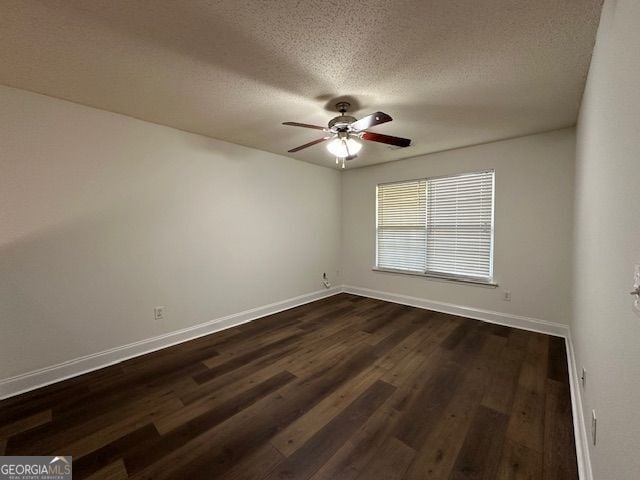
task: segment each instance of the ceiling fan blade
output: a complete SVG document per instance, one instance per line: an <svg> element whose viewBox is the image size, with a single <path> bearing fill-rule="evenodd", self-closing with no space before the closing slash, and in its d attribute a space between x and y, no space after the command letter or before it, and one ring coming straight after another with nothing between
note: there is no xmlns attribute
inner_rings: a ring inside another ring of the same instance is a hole
<svg viewBox="0 0 640 480"><path fill-rule="evenodd" d="M295 122L283 122L283 125L292 126L315 129L325 131L329 131L327 128L319 126L301 123Z"/></svg>
<svg viewBox="0 0 640 480"><path fill-rule="evenodd" d="M327 140L332 137L325 137L313 141L287 151L290 153L293 153L301 150L306 148L323 142Z"/></svg>
<svg viewBox="0 0 640 480"><path fill-rule="evenodd" d="M392 121L392 117L387 114L383 112L376 112L350 124L351 129L361 131L386 122Z"/></svg>
<svg viewBox="0 0 640 480"><path fill-rule="evenodd" d="M361 137L361 138L365 140L388 144L400 147L407 147L411 144L411 140L409 139L370 132L364 132Z"/></svg>

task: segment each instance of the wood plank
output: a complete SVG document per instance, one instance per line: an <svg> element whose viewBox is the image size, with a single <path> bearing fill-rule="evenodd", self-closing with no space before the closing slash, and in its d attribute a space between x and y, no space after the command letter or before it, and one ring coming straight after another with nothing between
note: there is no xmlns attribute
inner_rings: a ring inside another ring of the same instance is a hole
<svg viewBox="0 0 640 480"><path fill-rule="evenodd" d="M421 390L417 392L415 396L403 412L393 435L414 449L419 449L432 428L436 425L454 394L462 375L462 370L459 365L453 362L449 362L441 366L427 382Z"/></svg>
<svg viewBox="0 0 640 480"><path fill-rule="evenodd" d="M405 475L405 479L436 479L448 477L455 463L462 446L461 439L466 438L472 422L475 417L484 392L488 386L490 377L505 341L504 337L490 334L487 338L479 354L468 359L470 363L465 371L461 382L447 406L420 448L418 454Z"/></svg>
<svg viewBox="0 0 640 480"><path fill-rule="evenodd" d="M543 478L547 480L558 479L571 479L577 477L577 461L574 449L566 449L566 445L574 444L574 431L571 423L562 420L572 417L572 412L569 385L558 381L548 379L546 383L547 388L546 393L544 435L544 473Z"/></svg>
<svg viewBox="0 0 640 480"><path fill-rule="evenodd" d="M142 416L127 417L69 443L63 443L59 450L67 452L76 459L80 458L94 451L119 439L125 435L151 422L156 418L168 412L174 411L182 407L182 403L178 400L173 398L168 398L164 401L160 402L144 415Z"/></svg>
<svg viewBox="0 0 640 480"><path fill-rule="evenodd" d="M11 455L17 454L26 455L42 455L53 454L58 451L66 451L68 455L78 458L89 453L94 449L106 444L150 422L153 418L181 408L182 404L179 400L171 396L161 398L151 397L131 403L127 408L123 409L110 411L104 414L85 418L84 422L71 425L65 428L64 422L56 420L45 424L46 430L41 427L24 432L10 437L7 446L7 453Z"/></svg>
<svg viewBox="0 0 640 480"><path fill-rule="evenodd" d="M70 398L76 398L84 395L89 391L87 383L94 376L90 374L47 386L7 399L0 401L0 425L5 425L35 414L58 405L66 401Z"/></svg>
<svg viewBox="0 0 640 480"><path fill-rule="evenodd" d="M284 456L273 446L269 443L265 443L254 452L244 457L237 462L225 473L216 477L219 480L258 480L263 478L271 472L284 460Z"/></svg>
<svg viewBox="0 0 640 480"><path fill-rule="evenodd" d="M548 363L547 376L549 379L562 382L564 379L568 378L568 370L566 353L565 340L560 337L549 337Z"/></svg>
<svg viewBox="0 0 640 480"><path fill-rule="evenodd" d="M245 341L236 343L226 348L217 347L216 351L216 355L206 359L201 362L210 369L213 369L235 358L253 354L256 351L256 347L269 347L272 343L276 348L278 342L297 335L302 335L296 323L288 327L274 330L262 335L257 339L248 339Z"/></svg>
<svg viewBox="0 0 640 480"><path fill-rule="evenodd" d="M348 348L353 349L358 343L360 337L355 328L342 322L327 322L326 327L319 331L300 337L301 345L292 345L280 350L277 350L200 385L197 391L191 392L180 396L181 400L187 405L206 396L218 393L233 383L257 374L266 378L285 369L297 376L302 376L307 372L322 366L318 361L317 357L328 353L330 348L338 344L337 349L333 353L343 351ZM330 359L335 360L335 355Z"/></svg>
<svg viewBox="0 0 640 480"><path fill-rule="evenodd" d="M77 479L81 479L86 478L114 463L121 461L128 452L134 451L142 445L153 443L159 440L160 436L154 426L149 423L90 453L78 459L73 458L73 476Z"/></svg>
<svg viewBox="0 0 640 480"><path fill-rule="evenodd" d="M518 384L518 379L525 353L522 349L508 344L502 351L491 377L490 384L482 400L482 404L487 407L506 414L510 414Z"/></svg>
<svg viewBox="0 0 640 480"><path fill-rule="evenodd" d="M90 480L126 480L128 476L126 469L122 460L118 460L106 466L93 474L86 479ZM75 470L74 473L75 476Z"/></svg>
<svg viewBox="0 0 640 480"><path fill-rule="evenodd" d="M368 335L364 332L343 328L334 334L328 337L320 339L316 342L312 343L309 348L303 351L292 352L281 364L282 368L285 368L299 377L303 377L323 368L328 362L337 361L341 358L349 355L350 351L362 344Z"/></svg>
<svg viewBox="0 0 640 480"><path fill-rule="evenodd" d="M413 386L417 389L416 383L423 384L429 376L429 372L437 368L438 360L432 359L427 362L428 358L435 353L441 360L443 353L441 343L444 338L446 338L457 325L457 323L447 320L437 327L435 331L432 335L416 346L410 355L405 356L399 360L389 369L387 374L383 375L382 380L397 386L401 386L400 392L404 392L408 386ZM399 396L398 392L395 396Z"/></svg>
<svg viewBox="0 0 640 480"><path fill-rule="evenodd" d="M274 376L248 390L241 393L193 419L184 422L174 429L165 431L164 425L160 419L155 421L164 427L158 430L166 433L162 437L152 442L148 442L133 451L125 454L125 462L129 472L138 471L174 451L177 445L181 445L212 429L285 385L295 378L291 373L285 371Z"/></svg>
<svg viewBox="0 0 640 480"><path fill-rule="evenodd" d="M436 336L448 323L440 318L431 321L429 317L417 316L416 319L419 323L420 327L407 337L394 348L376 362L376 364L388 370L393 369L407 357L422 353L427 353L436 346L439 342Z"/></svg>
<svg viewBox="0 0 640 480"><path fill-rule="evenodd" d="M225 422L194 439L181 445L157 462L132 476L134 478L170 478L179 472L187 478L196 478L205 472L221 475L231 468L233 464L257 449L277 432L304 414L341 385L350 380L373 362L374 357L371 347L366 346L352 352L351 356L343 361L326 367L315 375L297 380L247 408L237 415L233 417L233 421Z"/></svg>
<svg viewBox="0 0 640 480"><path fill-rule="evenodd" d="M399 387L393 397L394 401L394 407L399 411L404 411L415 402L415 398L425 387L425 386L440 369L450 361L451 355L449 351L445 351L437 344L429 356L418 355L414 355L407 361L401 362L398 366L381 377L382 380Z"/></svg>
<svg viewBox="0 0 640 480"><path fill-rule="evenodd" d="M219 412L225 411L227 416L231 416L249 402L254 401L274 389L293 379L293 375L286 371L271 375L271 370L260 370L257 374L230 385L221 392L212 394L181 409L163 416L155 420L154 424L160 434L164 435L180 426L199 418L201 422L205 415L213 411Z"/></svg>
<svg viewBox="0 0 640 480"><path fill-rule="evenodd" d="M207 369L200 362L190 363L184 363L173 360L169 366L143 373L137 372L114 378L110 387L102 383L99 389L90 388L88 393L67 399L53 406L53 421L36 429L31 432L35 438L46 436L52 431L57 430L63 425L65 430L72 428L81 429L80 425L89 417L94 421L97 417L105 421L115 415L124 416L130 412L134 413L148 410L149 405L173 393L175 383L187 376L190 376Z"/></svg>
<svg viewBox="0 0 640 480"><path fill-rule="evenodd" d="M529 340L525 357L520 373L506 437L515 442L525 446L539 453L543 452L544 434L545 386L547 373L548 349L548 337L533 333Z"/></svg>
<svg viewBox="0 0 640 480"><path fill-rule="evenodd" d="M243 366L207 381L206 383L200 384L198 389L179 395L184 405L189 405L206 397L219 392L234 383L245 379L249 376L255 374L261 377L267 377L285 370L279 364L287 359L296 348L294 345L287 348L275 351Z"/></svg>
<svg viewBox="0 0 640 480"><path fill-rule="evenodd" d="M312 477L312 480L331 480L335 479L346 480L352 480L358 477L372 461L375 453L391 435L400 414L393 408L389 398L365 423Z"/></svg>
<svg viewBox="0 0 640 480"><path fill-rule="evenodd" d="M543 458L542 454L529 449L510 440L506 440L504 445L497 476L501 480L538 480L543 478Z"/></svg>
<svg viewBox="0 0 640 480"><path fill-rule="evenodd" d="M216 377L237 369L256 359L272 354L275 351L288 348L295 345L303 334L301 333L296 333L287 336L270 344L260 346L244 354L228 359L223 363L217 365L204 372L198 374L193 377L196 382L201 384Z"/></svg>
<svg viewBox="0 0 640 480"><path fill-rule="evenodd" d="M357 478L360 480L367 480L375 478L390 480L400 480L403 476L416 454L415 450L409 447L402 442L393 437L389 437L382 447L374 453L373 459Z"/></svg>
<svg viewBox="0 0 640 480"><path fill-rule="evenodd" d="M274 480L279 478L296 479L307 479L321 467L338 449L347 438L351 435L374 413L394 391L395 387L381 381L377 381L372 385L321 430L314 435L302 446L273 470L266 480Z"/></svg>
<svg viewBox="0 0 640 480"><path fill-rule="evenodd" d="M381 375L382 371L374 366L365 370L350 382L345 384L326 397L307 413L289 425L270 440L271 444L277 448L284 456L290 456L304 444L316 433L337 416L350 404L377 381Z"/></svg>
<svg viewBox="0 0 640 480"><path fill-rule="evenodd" d="M52 413L50 409L48 409L41 412L36 413L17 420L14 422L0 427L0 438L5 438L18 433L24 432L52 421Z"/></svg>
<svg viewBox="0 0 640 480"><path fill-rule="evenodd" d="M419 450L439 422L459 387L465 380L465 371L472 366L472 362L482 355L484 345L490 337L478 334L477 324L470 324L463 337L448 345L452 347L450 353L443 354L446 360L438 363L439 367L430 376L421 389L411 396L403 413L394 434L397 438L414 449ZM460 336L457 327L447 339Z"/></svg>
<svg viewBox="0 0 640 480"><path fill-rule="evenodd" d="M473 479L492 480L496 478L507 426L508 419L506 415L483 406L479 406L476 414L450 476L450 480L464 480Z"/></svg>

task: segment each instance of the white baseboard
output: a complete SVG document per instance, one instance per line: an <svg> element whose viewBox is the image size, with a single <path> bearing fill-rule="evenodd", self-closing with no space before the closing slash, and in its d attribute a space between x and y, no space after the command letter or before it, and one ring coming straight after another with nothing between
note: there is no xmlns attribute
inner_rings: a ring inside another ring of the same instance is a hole
<svg viewBox="0 0 640 480"><path fill-rule="evenodd" d="M588 445L588 440L582 406L579 379L569 327L565 325L544 320L479 309L429 300L420 298L350 286L343 286L343 291L352 294L411 306L456 315L502 325L551 335L563 337L566 345L573 418L576 453L579 477L580 480L593 480Z"/></svg>
<svg viewBox="0 0 640 480"><path fill-rule="evenodd" d="M122 361L226 329L272 314L337 294L343 291L341 287L334 287L329 289L310 293L216 319L197 325L151 338L124 345L74 359L16 376L0 380L0 399L6 398L118 363Z"/></svg>
<svg viewBox="0 0 640 480"><path fill-rule="evenodd" d="M565 338L567 353L567 358L571 391L572 413L574 422L574 433L576 448L576 453L579 475L579 480L593 480L589 449L589 437L588 437L582 404L580 378L575 359L575 354L570 330Z"/></svg>
<svg viewBox="0 0 640 480"><path fill-rule="evenodd" d="M544 320L469 307L429 300L421 298L351 286L343 286L344 292L406 305L440 312L512 327L566 338L568 333L568 326Z"/></svg>

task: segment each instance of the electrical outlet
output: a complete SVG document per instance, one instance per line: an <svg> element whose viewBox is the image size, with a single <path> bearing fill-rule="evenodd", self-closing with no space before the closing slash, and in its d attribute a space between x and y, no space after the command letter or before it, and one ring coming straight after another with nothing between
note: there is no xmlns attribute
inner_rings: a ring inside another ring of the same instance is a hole
<svg viewBox="0 0 640 480"><path fill-rule="evenodd" d="M506 301L511 301L511 291L509 290L504 290L503 295L503 300Z"/></svg>
<svg viewBox="0 0 640 480"><path fill-rule="evenodd" d="M583 390L586 386L586 370L583 366L582 371L580 379L581 377L581 379Z"/></svg>
<svg viewBox="0 0 640 480"><path fill-rule="evenodd" d="M630 292L633 296L633 300L632 309L634 313L638 316L640 316L640 295L637 294L638 291L640 291L640 264L634 264L634 286L633 284L634 291Z"/></svg>
<svg viewBox="0 0 640 480"><path fill-rule="evenodd" d="M158 306L154 308L154 317L156 321L165 319L164 318L164 306Z"/></svg>
<svg viewBox="0 0 640 480"><path fill-rule="evenodd" d="M592 442L594 446L596 445L597 433L597 421L596 414L595 410L592 410L591 435L592 433Z"/></svg>

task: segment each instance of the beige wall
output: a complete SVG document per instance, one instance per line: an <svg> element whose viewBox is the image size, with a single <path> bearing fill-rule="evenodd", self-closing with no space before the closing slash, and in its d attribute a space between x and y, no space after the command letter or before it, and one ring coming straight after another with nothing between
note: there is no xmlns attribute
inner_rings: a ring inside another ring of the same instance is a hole
<svg viewBox="0 0 640 480"><path fill-rule="evenodd" d="M0 379L299 295L320 290L322 273L327 272L334 283L339 261L340 176L337 171L246 148L7 87L0 87ZM165 321L154 321L153 307L166 306Z"/></svg>
<svg viewBox="0 0 640 480"><path fill-rule="evenodd" d="M574 295L574 316L571 327L578 368L585 366L587 370L587 383L583 395L583 406L589 432L591 410L596 408L598 419L598 444L589 448L595 479L628 480L640 478L640 318L632 313L633 265L640 262L640 131L640 4L637 0L605 1L578 125L577 154Z"/></svg>
<svg viewBox="0 0 640 480"><path fill-rule="evenodd" d="M572 128L554 132L433 154L396 162L347 171L343 174L342 253L343 281L348 285L416 297L423 299L535 318L567 324L570 316L570 295L572 213L575 133ZM454 283L406 275L372 271L375 261L375 192L377 183L481 170L494 168L496 181L494 272L499 288ZM512 291L512 300L508 302L501 300L504 289Z"/></svg>

